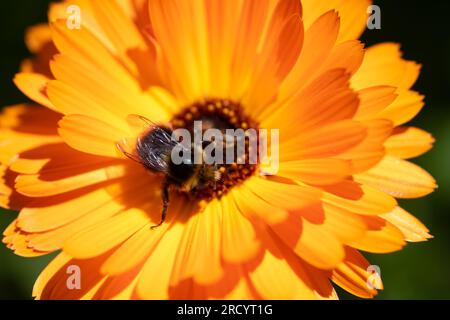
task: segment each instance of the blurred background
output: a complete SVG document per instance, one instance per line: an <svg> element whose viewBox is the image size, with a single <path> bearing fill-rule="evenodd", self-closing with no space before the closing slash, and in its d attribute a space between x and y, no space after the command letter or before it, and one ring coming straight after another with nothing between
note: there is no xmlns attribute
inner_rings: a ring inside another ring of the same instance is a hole
<svg viewBox="0 0 450 320"><path fill-rule="evenodd" d="M386 290L379 295L376 299L450 299L450 277L447 273L450 265L450 112L450 40L449 27L450 1L380 0L374 2L382 8L382 30L368 30L363 37L363 42L369 45L385 41L401 42L406 58L423 63L423 70L415 89L426 95L427 104L423 112L412 124L433 133L437 140L437 144L431 152L415 161L434 175L441 187L432 195L424 199L407 201L401 205L418 217L428 226L435 237L431 242L409 245L401 252L388 255L368 255L372 263L380 266ZM23 41L24 32L27 26L46 21L46 11L50 0L17 0L1 2L0 17L0 107L26 101L25 97L13 86L12 79L19 67L20 62L29 55ZM52 257L25 259L16 256L0 244L0 299L30 299L33 283L39 273ZM17 214L12 212L0 211L0 229L4 230ZM352 299L347 294L340 292L341 298Z"/></svg>

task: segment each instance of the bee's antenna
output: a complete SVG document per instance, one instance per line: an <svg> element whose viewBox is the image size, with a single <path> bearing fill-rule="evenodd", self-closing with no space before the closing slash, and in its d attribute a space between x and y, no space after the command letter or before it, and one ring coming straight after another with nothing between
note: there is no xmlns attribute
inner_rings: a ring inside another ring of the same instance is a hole
<svg viewBox="0 0 450 320"><path fill-rule="evenodd" d="M167 213L170 200L169 197L169 191L170 183L169 178L166 178L163 184L162 198L163 202L163 208L161 217L161 221L159 224L152 227L150 228L153 230L157 229L158 228L162 225L163 225L166 220Z"/></svg>

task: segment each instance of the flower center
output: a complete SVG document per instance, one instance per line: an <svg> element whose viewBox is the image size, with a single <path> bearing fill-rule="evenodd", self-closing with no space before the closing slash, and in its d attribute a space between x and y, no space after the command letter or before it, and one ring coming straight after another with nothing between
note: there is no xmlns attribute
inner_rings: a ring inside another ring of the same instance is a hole
<svg viewBox="0 0 450 320"><path fill-rule="evenodd" d="M186 166L171 164L171 170L176 179L177 173L181 177L179 185L181 191L197 199L210 201L214 198L219 198L225 194L232 188L250 177L256 172L258 165L258 137L258 124L246 115L241 104L229 100L219 99L210 99L195 103L183 110L174 117L171 122L174 132L178 129L186 129L193 136L199 135L199 126L200 124L202 138L201 143L201 152L206 156L209 151L209 156L220 156L216 158L224 161L208 161L205 157L199 165L196 161L192 167L192 173L189 179L186 179ZM222 133L223 141L217 141L217 136L204 139L213 129L216 134ZM194 141L191 141L192 153L197 152Z"/></svg>

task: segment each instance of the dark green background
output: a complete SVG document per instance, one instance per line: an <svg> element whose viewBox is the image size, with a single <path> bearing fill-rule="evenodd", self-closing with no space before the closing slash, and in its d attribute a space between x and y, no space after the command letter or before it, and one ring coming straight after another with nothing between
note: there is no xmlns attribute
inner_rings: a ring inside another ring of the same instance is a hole
<svg viewBox="0 0 450 320"><path fill-rule="evenodd" d="M436 147L429 153L416 161L436 177L440 186L439 190L431 196L421 200L405 201L404 207L422 219L430 228L435 239L427 243L409 245L404 251L395 254L376 256L370 256L372 263L380 266L386 289L378 298L383 299L450 299L450 277L448 273L450 265L450 189L450 122L449 114L450 102L450 30L449 26L450 2L445 0L422 1L400 0L376 1L382 10L382 30L367 31L363 39L365 43L370 44L386 41L393 41L401 43L406 57L424 64L422 75L415 88L427 96L427 107L413 124L432 132L437 139ZM13 86L12 79L20 63L28 54L23 41L23 35L26 27L46 20L46 10L49 0L16 0L14 1L2 1L0 5L0 73L0 107L25 101L25 99ZM34 280L44 266L49 261L48 257L36 259L25 259L15 256L1 245L0 250L0 299L29 299ZM0 212L0 229L4 229L14 218L15 213ZM342 297L348 297L342 293Z"/></svg>

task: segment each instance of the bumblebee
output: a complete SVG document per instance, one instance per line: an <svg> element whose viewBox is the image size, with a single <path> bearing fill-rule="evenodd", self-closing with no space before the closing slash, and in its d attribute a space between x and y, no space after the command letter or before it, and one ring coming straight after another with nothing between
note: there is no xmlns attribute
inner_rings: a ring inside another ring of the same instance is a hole
<svg viewBox="0 0 450 320"><path fill-rule="evenodd" d="M122 152L131 159L141 164L150 172L163 175L164 179L162 187L162 206L161 222L151 229L157 228L165 222L170 200L170 189L177 191L193 201L210 201L215 198L220 198L234 186L249 178L257 170L255 165L234 163L220 165L207 163L203 161L199 163L194 161L199 155L204 160L203 151L212 143L217 143L211 141L203 142L198 145L191 141L178 141L173 133L177 129L185 129L195 136L194 121L201 121L206 125L201 129L206 130L213 128L225 133L226 128L256 128L256 125L243 115L240 105L221 100L211 100L199 103L187 108L172 120L170 127L155 124L145 118L137 116L141 123L145 122L145 130L140 135L132 152L128 153L121 148ZM173 161L172 156L175 147L177 150L188 149L189 157L178 164ZM248 157L250 147L246 146L245 156ZM223 149L231 147L223 145Z"/></svg>
<svg viewBox="0 0 450 320"><path fill-rule="evenodd" d="M165 222L170 200L170 188L173 188L182 193L194 195L198 194L207 189L212 188L220 178L220 170L216 165L194 164L194 156L190 159L186 159L180 164L175 164L172 160L172 155L174 148L182 149L187 148L173 138L173 130L163 126L153 125L137 142L135 151L135 155L127 154L126 155L142 165L149 171L156 174L161 174L165 176L162 188L162 197L163 207L161 217L161 222L157 225L152 227L152 229L158 228ZM193 145L190 154L197 152L201 152L201 150L195 150Z"/></svg>

